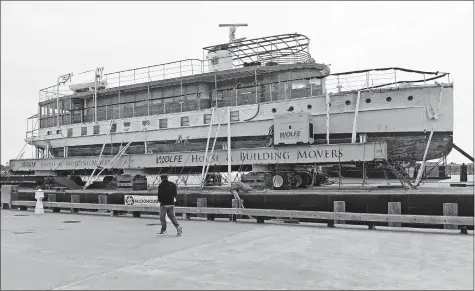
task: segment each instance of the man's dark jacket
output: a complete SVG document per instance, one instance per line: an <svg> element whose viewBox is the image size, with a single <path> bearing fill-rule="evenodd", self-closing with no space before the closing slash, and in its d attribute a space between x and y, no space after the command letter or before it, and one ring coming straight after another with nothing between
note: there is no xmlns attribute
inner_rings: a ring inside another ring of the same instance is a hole
<svg viewBox="0 0 475 291"><path fill-rule="evenodd" d="M177 189L175 184L174 183L167 180L163 180L160 184L158 188L158 201L159 201L161 205L174 205L174 199L177 195Z"/></svg>

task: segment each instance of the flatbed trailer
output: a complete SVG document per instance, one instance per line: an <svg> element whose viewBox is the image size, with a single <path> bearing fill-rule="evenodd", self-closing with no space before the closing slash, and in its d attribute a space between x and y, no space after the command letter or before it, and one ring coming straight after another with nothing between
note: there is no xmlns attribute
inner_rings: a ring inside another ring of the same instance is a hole
<svg viewBox="0 0 475 291"><path fill-rule="evenodd" d="M210 173L227 171L229 163L232 171L260 173L266 173L272 177L275 189L286 189L293 180L297 186L307 186L311 184L311 171L315 169L317 165L362 162L381 162L387 159L387 146L385 142L379 143L323 144L314 145L310 144L288 145L243 149L232 149L231 154L231 162L228 163L227 150L215 150L210 153L205 151L197 152L175 152L163 154L142 154L98 157L93 156L11 160L10 165L12 174L30 174L30 177L38 176L49 177L100 174L107 177L115 174L140 175L155 175L159 173L163 173L179 175L202 174L204 167L208 166ZM9 179L1 177L5 182ZM26 175L21 179L28 179Z"/></svg>

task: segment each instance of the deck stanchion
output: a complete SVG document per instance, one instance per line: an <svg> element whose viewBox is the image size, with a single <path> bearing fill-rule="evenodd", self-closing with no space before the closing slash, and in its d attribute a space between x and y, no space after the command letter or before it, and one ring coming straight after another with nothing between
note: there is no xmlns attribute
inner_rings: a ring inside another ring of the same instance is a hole
<svg viewBox="0 0 475 291"><path fill-rule="evenodd" d="M401 202L388 202L388 214L395 214L400 215L401 213ZM401 223L399 222L390 222L389 221L388 226L393 227L401 227Z"/></svg>

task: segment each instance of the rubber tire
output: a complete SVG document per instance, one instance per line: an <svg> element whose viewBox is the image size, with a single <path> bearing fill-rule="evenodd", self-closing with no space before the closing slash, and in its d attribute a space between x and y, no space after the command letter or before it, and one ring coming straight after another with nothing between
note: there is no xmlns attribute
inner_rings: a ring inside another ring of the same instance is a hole
<svg viewBox="0 0 475 291"><path fill-rule="evenodd" d="M292 183L292 186L299 188L303 188L306 187L301 185L306 185L305 176L301 173L303 172L296 172L294 175L294 183Z"/></svg>
<svg viewBox="0 0 475 291"><path fill-rule="evenodd" d="M103 183L107 188L110 184L115 178L114 176L105 176L103 179Z"/></svg>
<svg viewBox="0 0 475 291"><path fill-rule="evenodd" d="M282 190L287 189L289 183L289 179L287 173L283 172L276 172L273 176L272 181L273 189L278 190Z"/></svg>
<svg viewBox="0 0 475 291"><path fill-rule="evenodd" d="M315 172L313 173L314 177L314 185L312 186L321 186L321 182L319 173L318 172Z"/></svg>
<svg viewBox="0 0 475 291"><path fill-rule="evenodd" d="M307 188L312 182L312 177L310 173L305 171L303 171L299 173L302 178L303 182L300 187L301 188Z"/></svg>
<svg viewBox="0 0 475 291"><path fill-rule="evenodd" d="M311 186L312 182L312 173L308 171L303 171L302 173L306 176L307 186Z"/></svg>

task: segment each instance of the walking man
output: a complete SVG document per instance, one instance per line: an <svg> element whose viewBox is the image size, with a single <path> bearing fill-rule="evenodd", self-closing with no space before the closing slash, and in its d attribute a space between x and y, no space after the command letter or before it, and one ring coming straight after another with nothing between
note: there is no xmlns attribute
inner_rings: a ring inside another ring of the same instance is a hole
<svg viewBox="0 0 475 291"><path fill-rule="evenodd" d="M175 204L177 193L177 189L176 185L172 182L168 181L168 176L165 174L160 176L161 182L158 188L158 200L160 204L160 211L159 215L161 224L161 230L159 235L166 235L166 215L167 215L177 230L177 235L182 235L182 228L179 224L175 215Z"/></svg>

